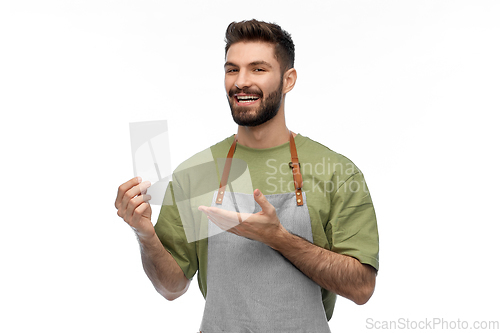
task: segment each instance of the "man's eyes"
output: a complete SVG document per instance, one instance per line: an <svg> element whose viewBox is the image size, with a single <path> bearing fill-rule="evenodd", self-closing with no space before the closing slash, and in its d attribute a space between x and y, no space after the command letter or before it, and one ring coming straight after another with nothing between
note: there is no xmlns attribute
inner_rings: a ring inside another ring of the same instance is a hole
<svg viewBox="0 0 500 333"><path fill-rule="evenodd" d="M233 69L228 69L227 68L226 73L234 73L240 71L237 69L231 68ZM267 71L263 68L256 68L252 70L255 72L263 72Z"/></svg>

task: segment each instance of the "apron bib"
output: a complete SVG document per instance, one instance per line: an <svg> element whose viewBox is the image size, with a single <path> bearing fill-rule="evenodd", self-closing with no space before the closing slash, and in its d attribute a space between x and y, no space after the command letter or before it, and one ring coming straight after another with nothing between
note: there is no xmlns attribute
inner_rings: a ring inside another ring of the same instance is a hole
<svg viewBox="0 0 500 333"><path fill-rule="evenodd" d="M200 330L203 333L218 333L222 332L237 333L330 333L322 301L321 288L294 266L278 252L263 243L225 232L209 220L208 235L214 235L208 238L207 289L205 308ZM298 170L298 160L292 150L292 163L296 191L291 193L267 195L267 200L275 207L281 223L288 231L313 242L310 217L308 211L305 193L301 192L302 178L298 179L295 163ZM212 206L231 211L238 211L242 213L256 213L262 209L256 204L252 194L234 193L225 190L230 162L235 148L236 138L230 150L222 178L220 189L213 194ZM290 142L291 150L296 149L291 134Z"/></svg>

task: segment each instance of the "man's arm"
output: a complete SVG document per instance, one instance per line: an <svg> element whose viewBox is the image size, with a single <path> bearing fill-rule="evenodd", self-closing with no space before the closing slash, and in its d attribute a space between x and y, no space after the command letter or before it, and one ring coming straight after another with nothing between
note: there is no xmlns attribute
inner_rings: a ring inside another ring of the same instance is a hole
<svg viewBox="0 0 500 333"><path fill-rule="evenodd" d="M370 298L373 293L375 287L376 271L372 266L360 263L357 259L334 252L317 246L302 238L292 234L282 227L274 239L268 245L279 252L291 262L296 267L311 279L322 287L337 294L347 298L359 305L365 304Z"/></svg>
<svg viewBox="0 0 500 333"><path fill-rule="evenodd" d="M255 214L242 214L228 211L213 207L200 206L199 209L205 213L210 219L222 229L240 236L259 241L278 251L307 276L322 287L351 300L358 304L363 304L367 302L373 293L375 285L376 273L375 269L368 265L361 264L357 259L324 249L288 232L281 224L276 214L276 210L258 189L254 191L255 201L261 206L262 211Z"/></svg>
<svg viewBox="0 0 500 333"><path fill-rule="evenodd" d="M185 293L189 287L190 281L185 276L183 272L175 260L170 253L166 251L156 234L152 238L146 239L138 237L141 250L141 256L144 270L156 289L162 296L171 301L179 297Z"/></svg>
<svg viewBox="0 0 500 333"><path fill-rule="evenodd" d="M140 178L133 178L119 187L115 205L117 209L117 214L125 220L132 228L135 232L140 245L142 262L145 271L157 291L168 300L173 300L185 293L189 287L190 281L185 276L182 270L169 252L164 248L155 231L151 219L151 208L147 201L151 197L144 193L151 184L148 182L141 183Z"/></svg>

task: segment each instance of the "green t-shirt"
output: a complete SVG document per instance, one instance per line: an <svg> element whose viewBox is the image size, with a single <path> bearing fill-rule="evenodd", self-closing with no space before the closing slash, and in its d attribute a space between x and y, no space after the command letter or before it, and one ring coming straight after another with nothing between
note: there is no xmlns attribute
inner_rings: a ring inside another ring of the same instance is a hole
<svg viewBox="0 0 500 333"><path fill-rule="evenodd" d="M349 159L308 138L298 134L295 139L303 182L303 190L306 194L314 244L338 253L356 258L362 263L370 265L378 271L378 230L373 204L362 173ZM207 291L207 252L206 217L198 209L199 205L211 206L214 191L218 189L225 159L233 140L231 136L182 163L174 172L172 181L167 191L155 229L158 236L167 250L171 253L188 279L192 279L197 270L199 287L205 298ZM257 188L265 195L294 192L292 169L288 166L291 161L289 143L275 147L266 149L254 149L237 144L231 168L228 191L250 193ZM322 288L323 302L328 321L332 316L336 295Z"/></svg>

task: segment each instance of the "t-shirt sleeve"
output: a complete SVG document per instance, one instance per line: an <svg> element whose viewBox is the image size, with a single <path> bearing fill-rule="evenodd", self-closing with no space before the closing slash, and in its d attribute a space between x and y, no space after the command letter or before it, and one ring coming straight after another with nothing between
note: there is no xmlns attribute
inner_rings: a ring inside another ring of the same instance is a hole
<svg viewBox="0 0 500 333"><path fill-rule="evenodd" d="M377 270L379 269L379 241L377 223L373 203L362 173L358 172L349 177L346 181L340 184L332 200L333 207L328 229L330 229L332 242L331 246L331 250L337 253L353 257L357 259L364 264L369 264Z"/></svg>
<svg viewBox="0 0 500 333"><path fill-rule="evenodd" d="M168 186L166 195L170 196L172 200L171 204L165 204L165 200L161 208L157 223L156 222L155 229L156 233L166 250L171 254L188 279L192 279L198 269L198 260L196 250L196 242L188 243L181 218L179 213L174 194L173 184L171 181Z"/></svg>

